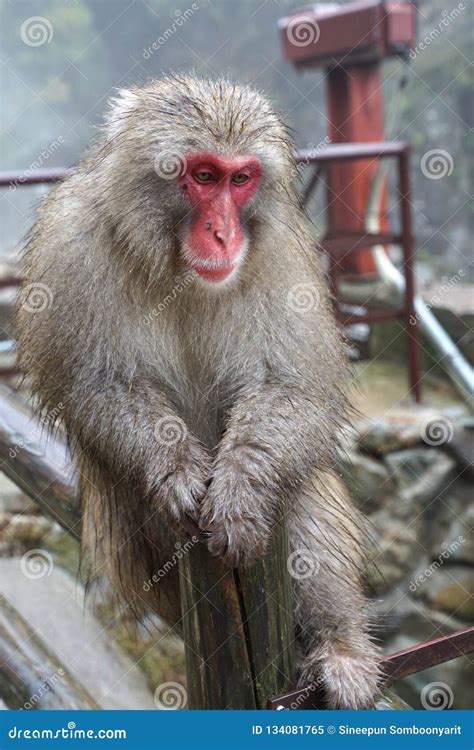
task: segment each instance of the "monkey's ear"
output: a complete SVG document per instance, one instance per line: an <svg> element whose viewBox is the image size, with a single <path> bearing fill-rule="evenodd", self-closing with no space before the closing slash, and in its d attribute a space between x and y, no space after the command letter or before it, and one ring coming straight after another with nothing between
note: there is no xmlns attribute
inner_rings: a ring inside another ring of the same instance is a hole
<svg viewBox="0 0 474 750"><path fill-rule="evenodd" d="M139 98L136 91L132 89L118 89L116 96L110 98L104 120L104 130L110 139L114 138L124 131L139 101Z"/></svg>

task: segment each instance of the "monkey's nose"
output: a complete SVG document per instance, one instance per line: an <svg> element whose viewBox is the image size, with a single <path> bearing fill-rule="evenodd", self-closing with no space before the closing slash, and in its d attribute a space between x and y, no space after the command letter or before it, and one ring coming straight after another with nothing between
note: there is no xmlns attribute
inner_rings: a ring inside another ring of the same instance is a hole
<svg viewBox="0 0 474 750"><path fill-rule="evenodd" d="M225 243L225 238L221 231L217 230L214 232L214 236L217 241L221 244L224 245Z"/></svg>

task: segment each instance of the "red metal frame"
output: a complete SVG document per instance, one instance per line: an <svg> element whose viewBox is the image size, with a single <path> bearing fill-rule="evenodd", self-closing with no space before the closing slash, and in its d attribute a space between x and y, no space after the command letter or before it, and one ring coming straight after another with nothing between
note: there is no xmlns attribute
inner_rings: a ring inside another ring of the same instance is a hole
<svg viewBox="0 0 474 750"><path fill-rule="evenodd" d="M419 644L391 655L381 665L383 676L383 686L387 687L397 680L437 665L474 652L474 626L467 628L436 639ZM277 710L282 708L300 710L325 708L323 691L320 685L316 682L306 687L292 691L268 701L267 708Z"/></svg>
<svg viewBox="0 0 474 750"><path fill-rule="evenodd" d="M342 261L358 252L361 247L368 247L378 244L400 244L403 249L406 286L405 308L394 310L373 310L362 316L344 316L337 311L343 325L365 322L369 323L404 319L407 333L410 389L416 401L420 401L420 361L417 337L417 321L414 305L413 250L411 221L409 165L410 149L407 144L395 142L378 142L359 144L341 144L329 146L319 152L301 151L296 154L297 162L314 166L314 172L302 198L307 202L316 185L322 170L335 163L354 163L388 157L398 158L399 168L399 184L402 233L385 232L373 234L361 231L330 232L322 241L322 247L329 257L330 265L330 282L334 297L338 298L337 280L344 268ZM0 187L54 183L68 176L72 170L64 169L38 170L29 175L16 172L0 173ZM0 280L0 287L17 286L22 282L18 277ZM0 376L11 376L15 371L11 368L0 368Z"/></svg>
<svg viewBox="0 0 474 750"><path fill-rule="evenodd" d="M304 193L303 199L306 204L317 184L315 174L319 178L323 170L327 173L329 166L336 162L347 162L358 165L364 161L371 163L382 158L393 158L397 160L398 168L398 182L401 228L400 233L385 231L377 233L369 233L362 230L358 232L353 230L337 231L329 224L329 231L321 242L321 247L328 254L330 283L335 301L339 299L338 280L346 275L347 265L343 261L365 248L377 245L397 244L401 246L403 254L403 267L406 285L405 304L401 309L374 309L363 315L344 316L338 307L337 314L343 325L365 322L373 323L391 320L404 320L406 329L410 393L418 403L421 398L421 379L419 347L417 333L417 319L414 302L414 261L410 193L410 147L407 143L393 142L376 142L374 143L356 143L331 145L318 152L304 151L297 152L296 157L297 162L314 166L314 172Z"/></svg>
<svg viewBox="0 0 474 750"><path fill-rule="evenodd" d="M297 69L325 68L325 79L328 134L331 143L338 144L384 141L384 119L381 74L381 65L384 59L394 56L406 56L415 43L416 23L416 8L410 3L373 0L359 0L345 5L330 6L314 5L297 11L279 22L283 54ZM344 231L363 232L365 208L377 165L375 161L364 164L363 170L358 163L339 160L330 165L325 185L328 193L328 225L333 233ZM340 263L346 270L367 276L375 274L376 269L369 247L361 245L357 250L341 259ZM384 188L380 208L380 229L386 230L387 192Z"/></svg>

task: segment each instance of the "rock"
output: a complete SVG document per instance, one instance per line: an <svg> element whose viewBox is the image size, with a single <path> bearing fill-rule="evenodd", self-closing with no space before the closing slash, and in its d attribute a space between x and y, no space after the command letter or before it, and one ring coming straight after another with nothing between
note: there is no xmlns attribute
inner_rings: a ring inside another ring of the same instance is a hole
<svg viewBox="0 0 474 750"><path fill-rule="evenodd" d="M455 425L452 438L446 445L446 449L455 459L461 468L466 470L466 473L472 477L474 476L474 419L471 417L470 419L466 418L460 423Z"/></svg>
<svg viewBox="0 0 474 750"><path fill-rule="evenodd" d="M387 419L383 420L372 420L369 425L361 428L357 439L358 447L362 450L375 456L380 456L386 453L412 447L420 443L421 441L419 425L412 421L406 421L404 422L399 419L395 421Z"/></svg>
<svg viewBox="0 0 474 750"><path fill-rule="evenodd" d="M349 452L338 462L338 469L354 501L364 513L369 514L375 511L382 505L387 493L393 490L393 483L389 477L388 471L382 462L356 452Z"/></svg>
<svg viewBox="0 0 474 750"><path fill-rule="evenodd" d="M433 609L453 615L462 620L470 622L474 620L474 578L472 570L463 566L456 566L436 561L423 574L425 580L421 581L417 587L414 595L423 599Z"/></svg>
<svg viewBox="0 0 474 750"><path fill-rule="evenodd" d="M450 564L465 563L474 565L474 505L472 501L472 483L462 476L452 484L444 495L427 510L427 540L426 544L432 561L445 556L448 551Z"/></svg>
<svg viewBox="0 0 474 750"><path fill-rule="evenodd" d="M432 501L446 485L456 466L455 460L443 451L420 447L387 454L383 459L396 486L399 493L405 493L405 499L412 503L414 507Z"/></svg>
<svg viewBox="0 0 474 750"><path fill-rule="evenodd" d="M26 512L30 514L37 512L38 508L34 501L29 498L4 474L0 472L0 512L19 513Z"/></svg>
<svg viewBox="0 0 474 750"><path fill-rule="evenodd" d="M144 677L135 664L123 654L93 614L89 604L84 605L84 591L69 575L61 571L45 556L41 577L39 567L33 565L33 560L16 558L0 559L0 591L25 620L38 634L52 653L56 652L71 674L97 702L102 709L142 709L149 710L157 708Z"/></svg>
<svg viewBox="0 0 474 750"><path fill-rule="evenodd" d="M412 528L407 527L406 521L395 518L389 510L381 510L373 514L370 519L371 525L371 540L368 544L373 547L370 557L371 563L368 568L367 575L369 589L373 594L380 595L405 578L409 572L417 566L420 552L420 546L418 541L420 524L419 519Z"/></svg>
<svg viewBox="0 0 474 750"><path fill-rule="evenodd" d="M414 447L419 444L438 447L451 441L458 426L464 423L467 413L463 406L446 407L439 409L414 404L410 410L399 407L393 410L391 414L381 419L377 419L357 425L357 434L356 443L360 449L375 456Z"/></svg>
<svg viewBox="0 0 474 750"><path fill-rule="evenodd" d="M53 522L41 516L17 515L10 513L0 513L0 555L5 556L20 554L29 549L41 544L47 534L51 529Z"/></svg>

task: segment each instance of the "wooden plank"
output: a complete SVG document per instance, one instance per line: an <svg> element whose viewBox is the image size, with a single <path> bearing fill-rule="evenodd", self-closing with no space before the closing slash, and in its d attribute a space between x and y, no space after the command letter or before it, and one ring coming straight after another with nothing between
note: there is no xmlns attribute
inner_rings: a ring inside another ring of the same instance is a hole
<svg viewBox="0 0 474 750"><path fill-rule="evenodd" d="M52 654L34 631L4 597L0 596L0 696L11 709L76 710L100 708L82 686L78 684L68 672L65 666Z"/></svg>
<svg viewBox="0 0 474 750"><path fill-rule="evenodd" d="M204 542L199 542L180 562L180 579L183 616L183 630L186 652L188 696L188 706L193 709L250 709L265 708L268 696L274 694L277 685L286 690L293 684L294 668L294 633L292 619L291 590L287 568L287 535L285 525L281 524L276 530L274 540L266 557L248 569L229 570L209 554Z"/></svg>
<svg viewBox="0 0 474 750"><path fill-rule="evenodd" d="M39 423L31 408L25 404L9 389L0 385L0 469L21 489L30 497L35 500L46 514L55 520L78 540L80 535L79 503L71 460L64 440L59 436L47 438L47 428Z"/></svg>

